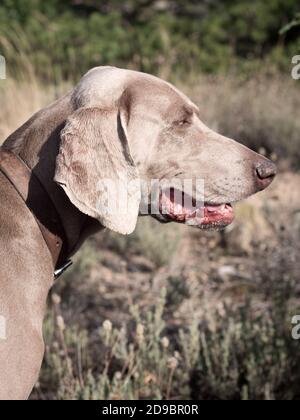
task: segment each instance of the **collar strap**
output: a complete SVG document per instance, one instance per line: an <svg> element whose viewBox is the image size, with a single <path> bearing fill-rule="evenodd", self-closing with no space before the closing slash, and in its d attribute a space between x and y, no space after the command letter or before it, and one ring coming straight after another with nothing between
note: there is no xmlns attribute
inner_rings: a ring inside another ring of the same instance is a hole
<svg viewBox="0 0 300 420"><path fill-rule="evenodd" d="M34 173L19 156L7 150L0 148L0 170L7 178L24 201L26 205L33 214L40 229L42 235L47 245L52 257L55 273L55 277L62 272L64 267L68 266L67 259L67 254L68 250L66 236L62 223L54 204L42 184Z"/></svg>

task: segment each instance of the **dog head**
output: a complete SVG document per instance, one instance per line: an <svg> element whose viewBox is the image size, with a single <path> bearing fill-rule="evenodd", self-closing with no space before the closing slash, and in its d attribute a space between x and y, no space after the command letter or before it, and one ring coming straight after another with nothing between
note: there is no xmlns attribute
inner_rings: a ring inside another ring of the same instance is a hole
<svg viewBox="0 0 300 420"><path fill-rule="evenodd" d="M148 74L108 67L101 67L90 70L73 90L72 100L75 111L69 118L61 134L61 141L56 170L55 179L64 189L73 204L83 212L99 220L101 224L115 231L126 234L133 232L139 214L149 213L162 222L175 221L203 228L223 228L233 221L232 203L243 199L267 187L275 177L276 167L271 161L236 142L212 131L200 120L201 112L193 102L171 84Z"/></svg>

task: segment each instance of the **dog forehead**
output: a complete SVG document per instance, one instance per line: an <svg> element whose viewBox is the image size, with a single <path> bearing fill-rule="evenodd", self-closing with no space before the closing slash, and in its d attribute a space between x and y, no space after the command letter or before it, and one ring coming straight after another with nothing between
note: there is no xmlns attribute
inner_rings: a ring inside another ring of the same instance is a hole
<svg viewBox="0 0 300 420"><path fill-rule="evenodd" d="M159 78L149 74L132 70L122 69L115 67L106 66L104 67L95 67L85 74L73 91L72 99L78 107L83 106L96 106L111 107L116 103L126 89L130 87L137 99L142 97L145 101L145 94L152 98L158 102L164 101L165 103L174 101L174 102L187 104L195 108L195 106L191 100L173 85Z"/></svg>

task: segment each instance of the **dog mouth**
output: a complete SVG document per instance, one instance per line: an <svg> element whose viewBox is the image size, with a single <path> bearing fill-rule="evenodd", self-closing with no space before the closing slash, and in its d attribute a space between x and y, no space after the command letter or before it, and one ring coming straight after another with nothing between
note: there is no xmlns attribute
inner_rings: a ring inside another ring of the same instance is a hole
<svg viewBox="0 0 300 420"><path fill-rule="evenodd" d="M160 205L159 210L161 216L165 222L171 221L197 227L203 229L209 229L214 230L222 229L231 224L234 219L234 212L231 204L227 203L222 204L208 203L198 203L189 196L178 190L172 190L167 193L163 190L160 195Z"/></svg>

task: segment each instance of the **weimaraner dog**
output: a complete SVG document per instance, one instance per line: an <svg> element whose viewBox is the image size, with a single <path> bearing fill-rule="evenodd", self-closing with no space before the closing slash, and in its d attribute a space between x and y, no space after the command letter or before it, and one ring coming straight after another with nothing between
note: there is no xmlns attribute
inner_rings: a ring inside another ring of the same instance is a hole
<svg viewBox="0 0 300 420"><path fill-rule="evenodd" d="M236 142L214 132L201 122L199 108L172 85L151 75L110 67L99 67L88 72L71 92L36 114L5 140L0 152L0 261L0 321L0 399L27 399L38 377L44 350L42 326L47 296L54 280L54 271L63 266L88 236L106 227L121 234L130 234L134 229L141 210L151 206L151 196L142 192L142 181L177 179L203 180L204 194L202 205L192 196L193 205L200 207L195 211L180 202L179 194L160 192L158 210L153 216L162 222L175 221L207 229L224 227L233 221L232 203L243 199L269 186L276 173L276 166L267 159ZM119 187L103 188L104 180L114 181ZM126 212L110 203L127 202Z"/></svg>

